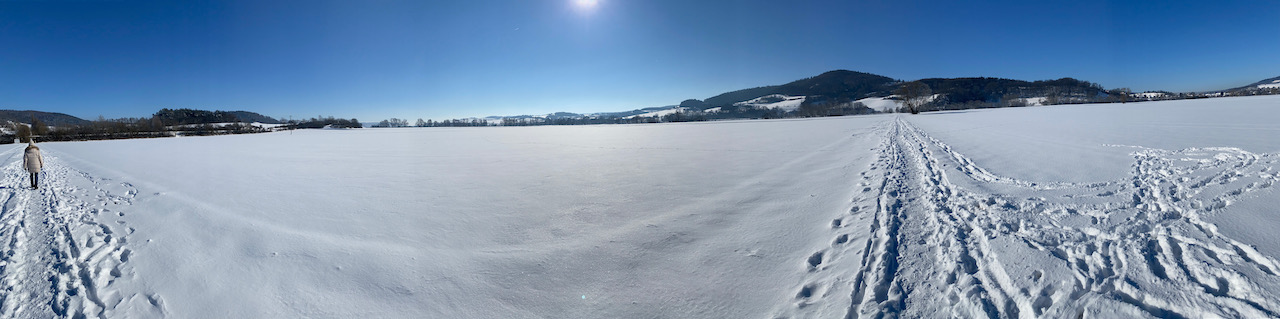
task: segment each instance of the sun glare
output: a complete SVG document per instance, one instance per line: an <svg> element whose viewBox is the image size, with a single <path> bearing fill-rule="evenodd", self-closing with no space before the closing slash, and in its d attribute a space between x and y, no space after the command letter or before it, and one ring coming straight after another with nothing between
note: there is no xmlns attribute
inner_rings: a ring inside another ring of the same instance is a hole
<svg viewBox="0 0 1280 319"><path fill-rule="evenodd" d="M598 4L600 0L572 0L575 6L581 9L587 9L587 10L595 8Z"/></svg>

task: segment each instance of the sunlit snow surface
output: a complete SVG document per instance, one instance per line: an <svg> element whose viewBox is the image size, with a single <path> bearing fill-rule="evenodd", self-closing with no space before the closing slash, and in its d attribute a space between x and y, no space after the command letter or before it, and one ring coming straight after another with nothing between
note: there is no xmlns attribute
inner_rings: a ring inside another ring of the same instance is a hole
<svg viewBox="0 0 1280 319"><path fill-rule="evenodd" d="M1279 207L1280 96L1116 104L1057 106L829 118L631 125L313 130L248 135L43 144L47 166L40 190L25 189L17 144L4 149L1 228L3 317L156 317L647 318L874 317L885 314L907 317L1273 317L1280 314Z"/></svg>
<svg viewBox="0 0 1280 319"><path fill-rule="evenodd" d="M629 119L639 117L659 117L687 111L685 107L677 107L669 109L655 111L639 114L622 117L625 119Z"/></svg>
<svg viewBox="0 0 1280 319"><path fill-rule="evenodd" d="M873 97L869 98L866 98L855 101L862 103L868 107L879 112L894 112L903 106L902 105L901 100L885 98L883 97Z"/></svg>
<svg viewBox="0 0 1280 319"><path fill-rule="evenodd" d="M801 105L806 100L806 96L790 96L779 94L772 94L745 101L734 103L735 106L747 106L764 109L778 109L784 111L794 111L799 109Z"/></svg>

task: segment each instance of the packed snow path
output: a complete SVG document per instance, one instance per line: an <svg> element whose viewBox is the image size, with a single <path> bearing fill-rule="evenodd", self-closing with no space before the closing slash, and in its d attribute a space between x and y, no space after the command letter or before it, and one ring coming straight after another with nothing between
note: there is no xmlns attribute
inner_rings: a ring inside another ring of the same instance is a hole
<svg viewBox="0 0 1280 319"><path fill-rule="evenodd" d="M116 310L124 310L133 315L163 317L163 303L159 296L140 292L132 283L137 276L129 265L132 252L127 240L133 230L123 219L126 208L138 191L129 184L99 179L66 166L53 154L45 153L45 168L40 179L40 189L30 189L28 174L22 168L22 148L18 147L1 155L5 163L2 168L4 177L0 184L0 272L0 318L111 318ZM115 220L110 223L98 223L102 219Z"/></svg>
<svg viewBox="0 0 1280 319"><path fill-rule="evenodd" d="M1269 191L1280 179L1279 154L1256 154L1233 148L1195 148L1172 151L1130 146L1113 146L1133 149L1134 162L1129 178L1089 184L1027 181L995 175L899 117L882 125L883 143L877 148L880 160L862 175L863 193L847 216L831 221L836 234L829 249L816 252L804 261L810 268L810 278L798 290L793 315L832 317L824 312L848 301L846 318L917 317L1009 318L1103 316L1121 313L1168 318L1215 316L1252 318L1280 316L1280 263L1250 246L1220 233L1215 225L1200 218L1205 214L1212 214L1259 191ZM871 220L865 242L851 242L845 219Z"/></svg>

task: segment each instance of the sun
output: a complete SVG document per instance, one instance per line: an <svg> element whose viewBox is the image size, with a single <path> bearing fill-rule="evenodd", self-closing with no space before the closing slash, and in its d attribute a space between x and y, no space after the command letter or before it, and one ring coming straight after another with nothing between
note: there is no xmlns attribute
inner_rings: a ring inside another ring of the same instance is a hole
<svg viewBox="0 0 1280 319"><path fill-rule="evenodd" d="M599 4L599 0L572 0L575 6L581 9L593 9Z"/></svg>

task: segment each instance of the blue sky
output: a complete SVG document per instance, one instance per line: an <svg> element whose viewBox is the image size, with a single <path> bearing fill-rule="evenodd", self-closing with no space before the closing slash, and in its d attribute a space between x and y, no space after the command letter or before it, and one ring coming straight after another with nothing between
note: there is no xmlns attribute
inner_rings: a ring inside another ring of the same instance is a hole
<svg viewBox="0 0 1280 319"><path fill-rule="evenodd" d="M587 7L574 0L366 1L0 1L0 109L30 109L66 113L87 119L148 116L164 106L254 111L275 117L333 116L375 121L391 117L440 119L471 116L610 111L675 104L686 98L705 98L730 90L783 83L836 69L862 71L902 79L984 76L1034 80L1069 77L1138 90L1190 91L1229 88L1280 75L1280 5L1273 1L986 1L974 4L945 1L751 1L601 0Z"/></svg>

